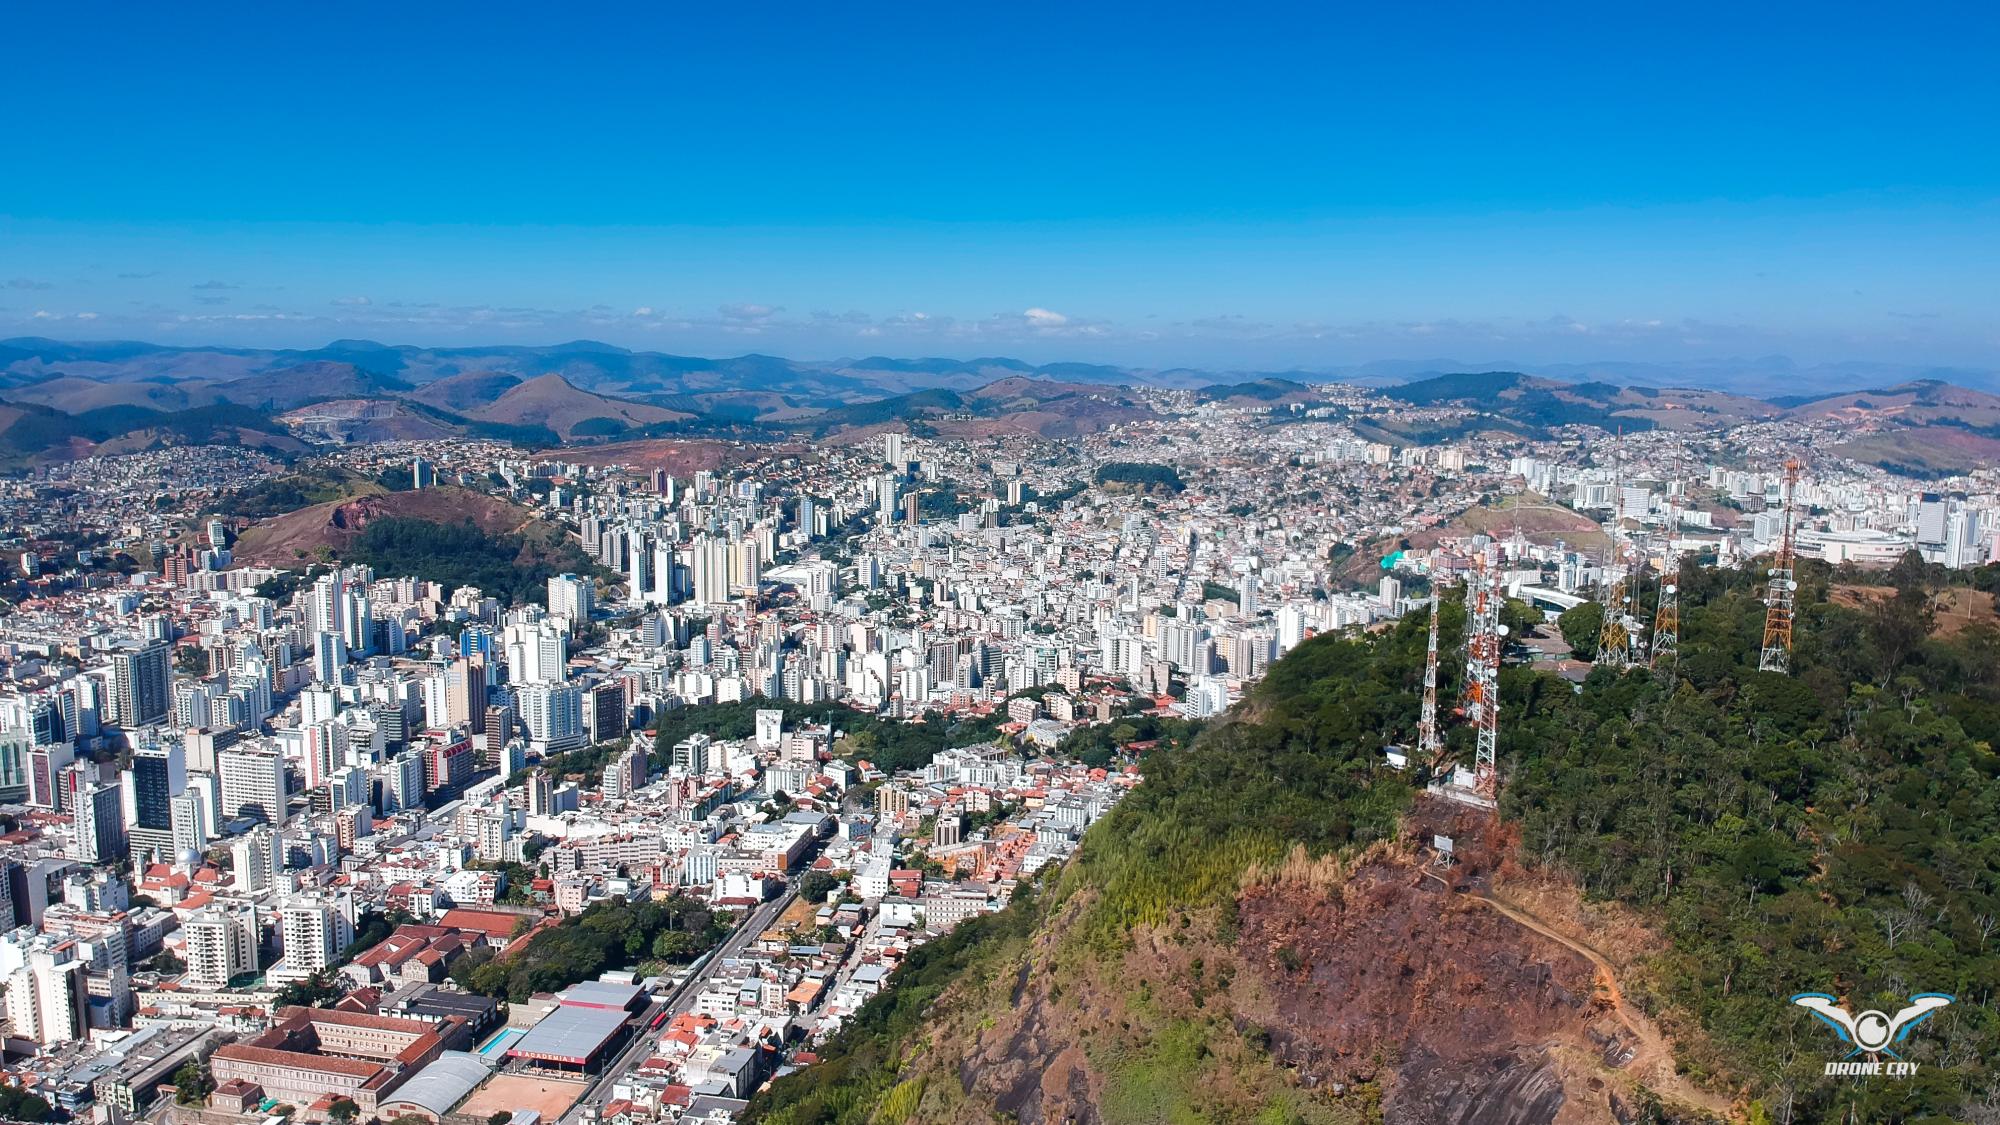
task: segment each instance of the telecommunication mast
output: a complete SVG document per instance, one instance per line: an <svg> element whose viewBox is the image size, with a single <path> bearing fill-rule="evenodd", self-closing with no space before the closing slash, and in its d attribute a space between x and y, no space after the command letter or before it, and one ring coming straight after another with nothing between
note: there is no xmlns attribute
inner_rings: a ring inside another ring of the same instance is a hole
<svg viewBox="0 0 2000 1125"><path fill-rule="evenodd" d="M1800 466L1797 458L1789 458L1785 465L1785 476L1782 491L1782 529L1778 552L1769 576L1765 600L1767 611L1759 665L1760 670L1789 674L1794 628L1794 599L1797 586L1795 574L1793 507Z"/></svg>
<svg viewBox="0 0 2000 1125"><path fill-rule="evenodd" d="M1475 729L1474 791L1489 802L1497 797L1497 742L1499 715L1498 675L1500 671L1502 638L1507 628L1498 620L1503 599L1499 591L1500 569L1496 546L1489 544L1476 563L1468 588L1471 604L1466 676L1467 711Z"/></svg>

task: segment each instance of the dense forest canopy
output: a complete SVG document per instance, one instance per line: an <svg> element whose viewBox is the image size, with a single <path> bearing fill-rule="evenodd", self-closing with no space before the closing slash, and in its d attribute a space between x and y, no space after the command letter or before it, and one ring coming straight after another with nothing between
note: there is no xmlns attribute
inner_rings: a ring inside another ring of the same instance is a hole
<svg viewBox="0 0 2000 1125"><path fill-rule="evenodd" d="M1095 471L1094 480L1100 486L1122 486L1141 491L1157 490L1178 493L1185 489L1185 484L1174 466L1162 464L1117 461L1104 463Z"/></svg>
<svg viewBox="0 0 2000 1125"><path fill-rule="evenodd" d="M344 561L369 565L379 574L419 574L442 583L449 590L470 585L506 604L546 603L546 580L561 573L590 574L594 563L569 540L530 539L518 534L492 535L468 520L450 524L406 517L387 517L371 521L344 551Z"/></svg>
<svg viewBox="0 0 2000 1125"><path fill-rule="evenodd" d="M1883 579L1802 565L1794 676L1756 670L1763 615L1758 572L1684 568L1680 656L1663 670L1594 671L1582 686L1514 664L1502 671L1502 816L1520 824L1523 860L1569 875L1589 895L1623 901L1650 919L1670 943L1626 990L1680 1035L1682 1066L1719 1092L1748 1094L1754 1120L1997 1120L2000 1088L1985 1061L2000 1049L2000 1023L1989 1009L2000 970L2000 637L1990 609L1938 630L1932 594L1942 575L1910 560ZM922 1010L951 1002L944 983L951 973L981 973L1053 913L1050 904L1088 888L1087 939L1118 949L1132 926L1231 906L1243 868L1299 844L1325 854L1389 835L1422 778L1380 768L1381 747L1414 740L1426 621L1414 615L1379 637L1317 637L1279 661L1242 706L1182 750L1170 742L1142 762L1146 781L1098 824L1052 887L912 958L898 981L831 1040L818 1064L777 1082L753 1103L751 1119L792 1124L866 1121L898 1087L901 1061L923 1033ZM1788 996L1829 991L1860 1007L1895 1010L1917 991L1960 997L1899 1049L1922 1069L1907 1081L1841 1082L1821 1076L1833 1042ZM1462 607L1448 602L1442 615L1447 652L1463 631ZM1830 597L1834 584L1873 585L1866 597ZM1990 590L2000 570L1957 578ZM1452 691L1461 666L1446 660L1446 691Z"/></svg>

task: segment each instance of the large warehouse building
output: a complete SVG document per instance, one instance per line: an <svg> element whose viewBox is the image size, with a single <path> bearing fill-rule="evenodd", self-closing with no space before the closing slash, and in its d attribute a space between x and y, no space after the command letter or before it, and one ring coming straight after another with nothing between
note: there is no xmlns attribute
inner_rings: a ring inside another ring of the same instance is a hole
<svg viewBox="0 0 2000 1125"><path fill-rule="evenodd" d="M627 1014L623 1009L564 1003L559 1005L510 1047L508 1057L528 1060L538 1066L565 1071L589 1073L596 1071L628 1031Z"/></svg>

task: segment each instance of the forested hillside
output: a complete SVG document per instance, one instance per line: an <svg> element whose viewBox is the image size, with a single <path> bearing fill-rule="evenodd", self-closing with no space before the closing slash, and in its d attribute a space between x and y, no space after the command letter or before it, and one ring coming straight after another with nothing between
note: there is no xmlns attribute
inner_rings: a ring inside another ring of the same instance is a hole
<svg viewBox="0 0 2000 1125"><path fill-rule="evenodd" d="M1595 672L1581 688L1518 666L1503 673L1502 816L1446 894L1417 870L1427 831L1411 802L1421 779L1379 767L1383 744L1413 741L1424 622L1411 619L1380 638L1316 638L1282 660L1236 714L1184 749L1149 756L1143 785L1090 833L1077 860L1006 911L923 950L822 1053L824 1061L776 1083L753 1104L753 1119L774 1123L966 1121L1446 1121L1471 1106L1513 1121L1552 1120L1557 1108L1656 1120L1736 1116L1769 1121L1991 1119L1987 1059L2000 1042L1989 1004L2000 965L2000 758L2000 632L1986 619L1935 636L1924 568L1901 566L1889 596L1835 605L1828 570L1804 569L1796 676L1755 671L1761 616L1756 574L1689 569L1682 577L1682 654L1671 671ZM1821 1076L1846 1048L1787 997L1813 990L1893 1011L1913 992L1947 992L1961 999L1898 1049L1922 1066L1915 1079L1854 1081ZM1582 937L1607 947L1639 1046L1658 1028L1681 1074L1577 1066L1607 1026L1603 984L1574 952L1472 901L1516 903L1530 895ZM1446 606L1447 645L1462 618Z"/></svg>
<svg viewBox="0 0 2000 1125"><path fill-rule="evenodd" d="M593 562L569 539L543 532L532 534L492 534L469 520L454 523L390 516L369 522L347 547L344 561L371 565L379 573L427 575L450 589L470 585L509 603L546 602L546 580L560 573L592 574Z"/></svg>

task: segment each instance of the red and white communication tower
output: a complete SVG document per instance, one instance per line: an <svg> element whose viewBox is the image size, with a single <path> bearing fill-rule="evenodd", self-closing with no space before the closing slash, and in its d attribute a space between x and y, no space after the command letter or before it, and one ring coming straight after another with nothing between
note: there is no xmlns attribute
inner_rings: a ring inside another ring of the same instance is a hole
<svg viewBox="0 0 2000 1125"><path fill-rule="evenodd" d="M1771 569L1765 597L1767 612L1759 664L1760 670L1789 674L1794 622L1795 570L1793 504L1801 463L1793 458L1786 461L1782 497L1782 531L1777 556Z"/></svg>
<svg viewBox="0 0 2000 1125"><path fill-rule="evenodd" d="M1491 801L1497 797L1497 743L1499 712L1498 678L1505 627L1499 619L1504 597L1500 588L1500 568L1497 548L1489 544L1482 554L1475 556L1475 565L1468 583L1468 628L1466 682L1467 715L1475 730L1475 758L1473 766L1473 789L1480 797Z"/></svg>

